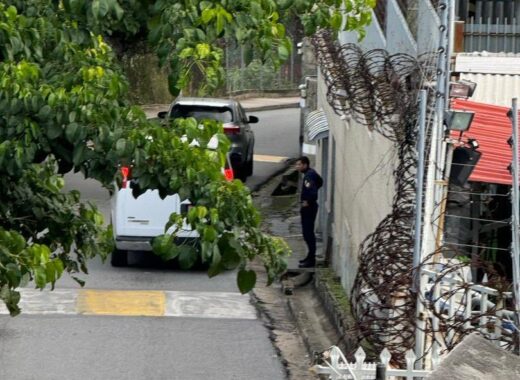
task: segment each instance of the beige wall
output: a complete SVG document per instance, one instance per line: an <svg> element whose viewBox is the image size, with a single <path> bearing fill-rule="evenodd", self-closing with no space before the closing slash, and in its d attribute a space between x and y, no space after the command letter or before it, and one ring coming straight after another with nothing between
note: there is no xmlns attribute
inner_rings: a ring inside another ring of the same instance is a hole
<svg viewBox="0 0 520 380"><path fill-rule="evenodd" d="M328 178L332 182L325 206L331 211L330 200L334 191L334 200L332 226L333 243L332 266L341 279L345 288L350 291L358 266L358 260L359 246L366 236L374 231L379 222L390 212L391 201L394 193L392 174L395 162L395 149L390 141L375 132L370 132L367 127L359 124L352 119L348 121L340 119L329 106L326 101L326 90L324 84L320 76L318 84L318 105L326 113L330 128L329 147L329 172L335 166L335 173L329 173ZM333 141L335 141L335 155L333 156ZM316 168L321 169L318 161ZM317 152L317 157L321 156L321 152Z"/></svg>

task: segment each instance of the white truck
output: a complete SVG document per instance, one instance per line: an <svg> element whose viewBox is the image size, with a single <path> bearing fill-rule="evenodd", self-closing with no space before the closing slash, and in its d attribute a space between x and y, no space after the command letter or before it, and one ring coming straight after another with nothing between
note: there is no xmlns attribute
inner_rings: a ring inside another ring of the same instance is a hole
<svg viewBox="0 0 520 380"><path fill-rule="evenodd" d="M161 199L158 190L148 190L135 199L132 193L132 187L138 180L131 178L131 167L121 167L122 182L121 187L117 186L111 198L111 217L115 246L111 256L111 266L126 266L128 262L128 251L152 251L152 238L164 234L164 230L171 214L176 213L185 215L191 203L188 199L183 200L176 194ZM177 233L177 238L179 243L186 240L197 239L199 236L197 232L192 230L185 222L183 226ZM226 167L221 170L227 180L233 180L234 176L228 154ZM211 140L208 149L212 145ZM215 137L214 141L218 141Z"/></svg>

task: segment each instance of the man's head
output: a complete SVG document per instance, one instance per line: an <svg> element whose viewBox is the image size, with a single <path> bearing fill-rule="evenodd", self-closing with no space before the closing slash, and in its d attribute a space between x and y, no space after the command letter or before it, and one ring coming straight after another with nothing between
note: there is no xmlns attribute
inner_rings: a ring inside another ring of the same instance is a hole
<svg viewBox="0 0 520 380"><path fill-rule="evenodd" d="M296 167L295 165L296 170L300 172L304 172L309 168L310 164L309 158L305 156L301 156L296 162Z"/></svg>

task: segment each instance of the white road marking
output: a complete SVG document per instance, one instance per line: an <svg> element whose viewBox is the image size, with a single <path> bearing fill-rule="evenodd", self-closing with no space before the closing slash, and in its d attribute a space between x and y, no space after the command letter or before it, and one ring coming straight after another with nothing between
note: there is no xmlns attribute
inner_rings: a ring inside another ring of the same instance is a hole
<svg viewBox="0 0 520 380"><path fill-rule="evenodd" d="M20 290L21 296L20 306L22 310L22 315L41 315L58 314L73 315L77 314L92 315L147 316L180 317L222 319L243 319L252 320L257 319L256 310L250 302L250 296L229 292L166 291L112 290L80 289L57 289L53 291L24 288ZM8 311L4 304L0 302L0 315L7 315ZM150 298L150 306L146 300L147 292L154 296ZM140 296L141 302L135 302ZM85 299L91 303L85 303Z"/></svg>
<svg viewBox="0 0 520 380"><path fill-rule="evenodd" d="M19 306L22 310L22 314L76 314L76 303L78 292L73 289L56 289L53 291L48 290L28 289L25 288L20 290L21 298ZM7 307L0 301L0 314L8 314Z"/></svg>
<svg viewBox="0 0 520 380"><path fill-rule="evenodd" d="M257 317L255 308L249 302L249 296L236 293L212 292L194 292L166 291L166 307L165 316L186 317L227 319L256 319Z"/></svg>
<svg viewBox="0 0 520 380"><path fill-rule="evenodd" d="M287 161L289 157L278 156L268 155L263 155L255 154L253 158L255 162L258 162L279 163Z"/></svg>

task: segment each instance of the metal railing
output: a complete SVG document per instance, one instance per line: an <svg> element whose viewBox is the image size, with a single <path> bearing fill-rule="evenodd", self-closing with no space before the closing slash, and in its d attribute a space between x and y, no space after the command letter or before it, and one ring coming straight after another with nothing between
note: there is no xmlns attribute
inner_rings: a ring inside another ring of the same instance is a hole
<svg viewBox="0 0 520 380"><path fill-rule="evenodd" d="M433 354L455 345L466 335L473 331L477 331L500 347L511 345L513 334L519 330L514 322L514 312L506 309L506 305L510 304L513 296L512 292L503 292L485 285L488 276L483 277L482 284L471 283L471 274L469 268L461 269L447 274L440 270L432 270L423 268L421 272L422 278L421 294L427 305L425 309L433 331L426 337L426 345L431 345ZM417 334L423 334L426 332L417 330ZM432 264L436 266L441 266L441 264ZM425 362L426 367L430 366Z"/></svg>
<svg viewBox="0 0 520 380"><path fill-rule="evenodd" d="M481 51L515 53L520 52L520 27L515 19L509 21L506 17L501 24L499 19L493 20L491 18L485 19L481 18L479 19L471 18L464 24L464 51L468 52Z"/></svg>

